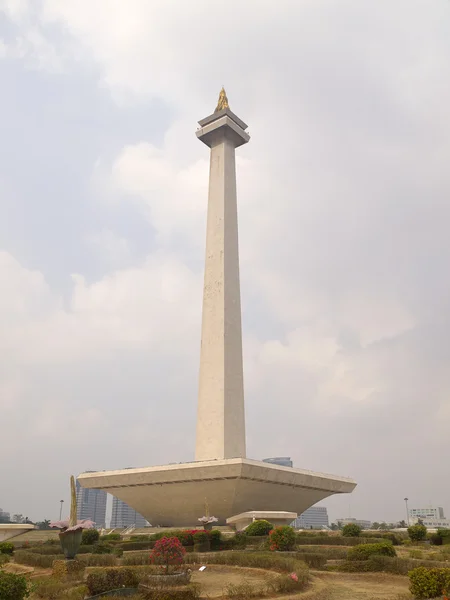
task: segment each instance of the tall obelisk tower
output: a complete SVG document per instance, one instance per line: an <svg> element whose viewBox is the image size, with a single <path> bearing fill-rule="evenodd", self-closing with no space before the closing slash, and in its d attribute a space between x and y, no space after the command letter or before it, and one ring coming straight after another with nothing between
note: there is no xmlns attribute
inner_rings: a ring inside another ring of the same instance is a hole
<svg viewBox="0 0 450 600"><path fill-rule="evenodd" d="M196 136L210 148L210 168L202 324L202 332L197 423L196 461L245 457L245 426L239 264L236 182L235 148L249 142L250 136L246 133L247 125L230 110L225 91L222 87L215 112L199 122L200 127Z"/></svg>

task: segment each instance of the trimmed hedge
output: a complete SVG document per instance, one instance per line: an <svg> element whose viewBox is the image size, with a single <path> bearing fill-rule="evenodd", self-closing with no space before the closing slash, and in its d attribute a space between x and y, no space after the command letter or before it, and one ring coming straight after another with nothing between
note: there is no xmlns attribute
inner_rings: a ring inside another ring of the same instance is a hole
<svg viewBox="0 0 450 600"><path fill-rule="evenodd" d="M381 538L349 537L345 538L336 536L314 536L308 537L296 535L296 542L298 546L305 545L342 546L355 546L370 543L381 543L387 541Z"/></svg>
<svg viewBox="0 0 450 600"><path fill-rule="evenodd" d="M64 555L62 554L45 555L39 554L24 550L17 550L15 553L15 562L19 564L23 564L28 566L44 568L51 568L54 560L64 560Z"/></svg>
<svg viewBox="0 0 450 600"><path fill-rule="evenodd" d="M122 569L107 569L90 573L87 578L86 582L89 592L92 596L120 588L137 588L141 579L139 572L137 570L129 568L124 568Z"/></svg>
<svg viewBox="0 0 450 600"><path fill-rule="evenodd" d="M438 562L413 560L396 557L383 556L379 555L372 555L369 560L360 561L345 561L338 565L329 568L335 570L345 572L385 572L400 575L406 575L412 570L419 567L432 568L442 568Z"/></svg>
<svg viewBox="0 0 450 600"><path fill-rule="evenodd" d="M122 565L126 566L149 565L151 564L150 557L151 556L149 552L131 552L125 554L122 559Z"/></svg>
<svg viewBox="0 0 450 600"><path fill-rule="evenodd" d="M47 568L51 568L55 560L64 560L64 554L52 554L54 555L40 554L23 550L18 550L15 554L15 563L22 564L34 567ZM87 566L112 566L117 564L117 558L112 554L85 554L78 556L78 559Z"/></svg>
<svg viewBox="0 0 450 600"><path fill-rule="evenodd" d="M427 599L440 597L444 592L450 589L450 568L431 568L419 567L409 572L410 586L410 592L415 598L422 599Z"/></svg>
<svg viewBox="0 0 450 600"><path fill-rule="evenodd" d="M109 541L121 541L121 539L122 539L120 534L112 533L111 534L107 534L99 537L100 541L104 542Z"/></svg>
<svg viewBox="0 0 450 600"><path fill-rule="evenodd" d="M328 560L338 560L347 558L348 549L345 547L331 547L309 546L300 546L296 552L296 554L311 553L320 555L324 557Z"/></svg>
<svg viewBox="0 0 450 600"><path fill-rule="evenodd" d="M374 555L380 555L392 557L396 557L396 552L392 544L388 542L379 542L381 543L368 544L364 544L356 546L352 548L348 551L347 556L348 560L352 561L352 560L356 561L367 560Z"/></svg>
<svg viewBox="0 0 450 600"><path fill-rule="evenodd" d="M326 566L327 560L326 556L322 554L318 553L302 552L297 552L295 556L299 560L305 562L310 568L317 569L322 569Z"/></svg>

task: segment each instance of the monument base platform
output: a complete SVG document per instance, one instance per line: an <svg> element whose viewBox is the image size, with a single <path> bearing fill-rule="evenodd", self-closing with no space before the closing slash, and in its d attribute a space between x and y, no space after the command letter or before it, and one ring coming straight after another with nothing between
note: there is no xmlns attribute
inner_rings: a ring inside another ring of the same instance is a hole
<svg viewBox="0 0 450 600"><path fill-rule="evenodd" d="M199 527L199 518L205 515L205 502L209 507L209 513L218 518L218 525L224 525L229 517L252 511L276 511L281 506L288 511L300 514L316 503L333 494L350 493L357 485L352 479L275 465L248 459L238 458L113 471L83 473L77 478L83 488L102 489L125 502L143 516L154 526L182 527L186 526Z"/></svg>
<svg viewBox="0 0 450 600"><path fill-rule="evenodd" d="M276 511L250 511L226 519L226 523L234 528L238 531L244 530L247 527L255 520L266 520L275 526L288 525L294 521L298 516L296 512Z"/></svg>
<svg viewBox="0 0 450 600"><path fill-rule="evenodd" d="M0 543L12 538L20 535L27 532L27 531L34 530L35 526L31 524L0 524Z"/></svg>

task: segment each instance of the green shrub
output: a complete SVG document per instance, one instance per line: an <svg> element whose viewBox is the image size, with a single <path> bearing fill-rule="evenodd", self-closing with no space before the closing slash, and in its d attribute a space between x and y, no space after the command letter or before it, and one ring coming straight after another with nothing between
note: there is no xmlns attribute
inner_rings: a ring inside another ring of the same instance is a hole
<svg viewBox="0 0 450 600"><path fill-rule="evenodd" d="M264 536L268 535L273 528L273 525L269 521L261 519L262 520L256 520L251 523L245 530L245 534L249 536Z"/></svg>
<svg viewBox="0 0 450 600"><path fill-rule="evenodd" d="M91 549L91 553L96 554L110 554L112 551L113 547L111 544L103 542L99 542L95 544L94 544Z"/></svg>
<svg viewBox="0 0 450 600"><path fill-rule="evenodd" d="M216 549L220 547L221 545L222 540L222 536L220 530L211 530L209 533L209 538L211 546L212 549Z"/></svg>
<svg viewBox="0 0 450 600"><path fill-rule="evenodd" d="M0 596L1 600L22 600L30 596L30 590L27 580L24 576L0 571Z"/></svg>
<svg viewBox="0 0 450 600"><path fill-rule="evenodd" d="M361 527L356 524L352 523L349 523L344 526L342 530L342 535L345 537L360 537L361 531Z"/></svg>
<svg viewBox="0 0 450 600"><path fill-rule="evenodd" d="M410 585L410 592L415 598L424 599L435 598L442 595L444 591L450 589L450 569L446 568L431 568L419 567L414 569L409 573Z"/></svg>
<svg viewBox="0 0 450 600"><path fill-rule="evenodd" d="M431 561L422 561L379 555L373 555L367 560L346 560L332 569L347 572L385 572L400 575L407 575L413 569L419 567L426 567L427 569L440 567L439 563Z"/></svg>
<svg viewBox="0 0 450 600"><path fill-rule="evenodd" d="M12 543L8 542L2 542L4 543L0 543L0 554L2 554L13 555L14 551L14 546Z"/></svg>
<svg viewBox="0 0 450 600"><path fill-rule="evenodd" d="M90 595L95 595L120 588L137 588L139 584L140 580L138 572L130 568L125 568L121 569L107 569L100 571L96 571L89 574L86 582Z"/></svg>
<svg viewBox="0 0 450 600"><path fill-rule="evenodd" d="M409 554L410 558L415 559L422 559L423 557L423 552L417 549L411 549L410 551L409 549Z"/></svg>
<svg viewBox="0 0 450 600"><path fill-rule="evenodd" d="M371 556L376 555L381 555L393 557L397 555L392 544L388 542L382 542L375 544L363 544L352 548L348 550L347 557L349 561L356 560L354 561L368 560Z"/></svg>
<svg viewBox="0 0 450 600"><path fill-rule="evenodd" d="M275 551L287 551L292 550L295 546L296 538L295 533L293 528L289 526L280 526L275 528L270 532L269 541L270 546L270 550Z"/></svg>
<svg viewBox="0 0 450 600"><path fill-rule="evenodd" d="M102 541L121 541L121 539L122 539L120 534L112 533L111 534L107 534L102 536L101 535L99 539Z"/></svg>
<svg viewBox="0 0 450 600"><path fill-rule="evenodd" d="M417 524L408 528L408 534L412 542L416 542L425 540L427 535L427 530L425 526L418 524Z"/></svg>
<svg viewBox="0 0 450 600"><path fill-rule="evenodd" d="M100 535L99 531L96 529L85 529L82 533L82 544L85 545L90 545L94 544L99 541Z"/></svg>

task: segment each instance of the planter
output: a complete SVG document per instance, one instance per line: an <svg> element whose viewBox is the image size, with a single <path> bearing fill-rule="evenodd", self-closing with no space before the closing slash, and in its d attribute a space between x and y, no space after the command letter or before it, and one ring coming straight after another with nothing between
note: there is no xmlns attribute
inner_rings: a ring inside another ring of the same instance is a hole
<svg viewBox="0 0 450 600"><path fill-rule="evenodd" d="M205 523L204 526L204 530L208 531L212 530L213 526L213 523L211 522L209 523Z"/></svg>
<svg viewBox="0 0 450 600"><path fill-rule="evenodd" d="M164 586L185 585L189 583L191 578L191 574L190 570L185 572L174 573L164 574L150 574L146 576L144 580L142 585L146 587L160 587Z"/></svg>
<svg viewBox="0 0 450 600"><path fill-rule="evenodd" d="M60 542L64 555L66 559L74 559L76 555L81 544L82 536L82 531L80 528L79 530L67 532L60 532L59 535Z"/></svg>

